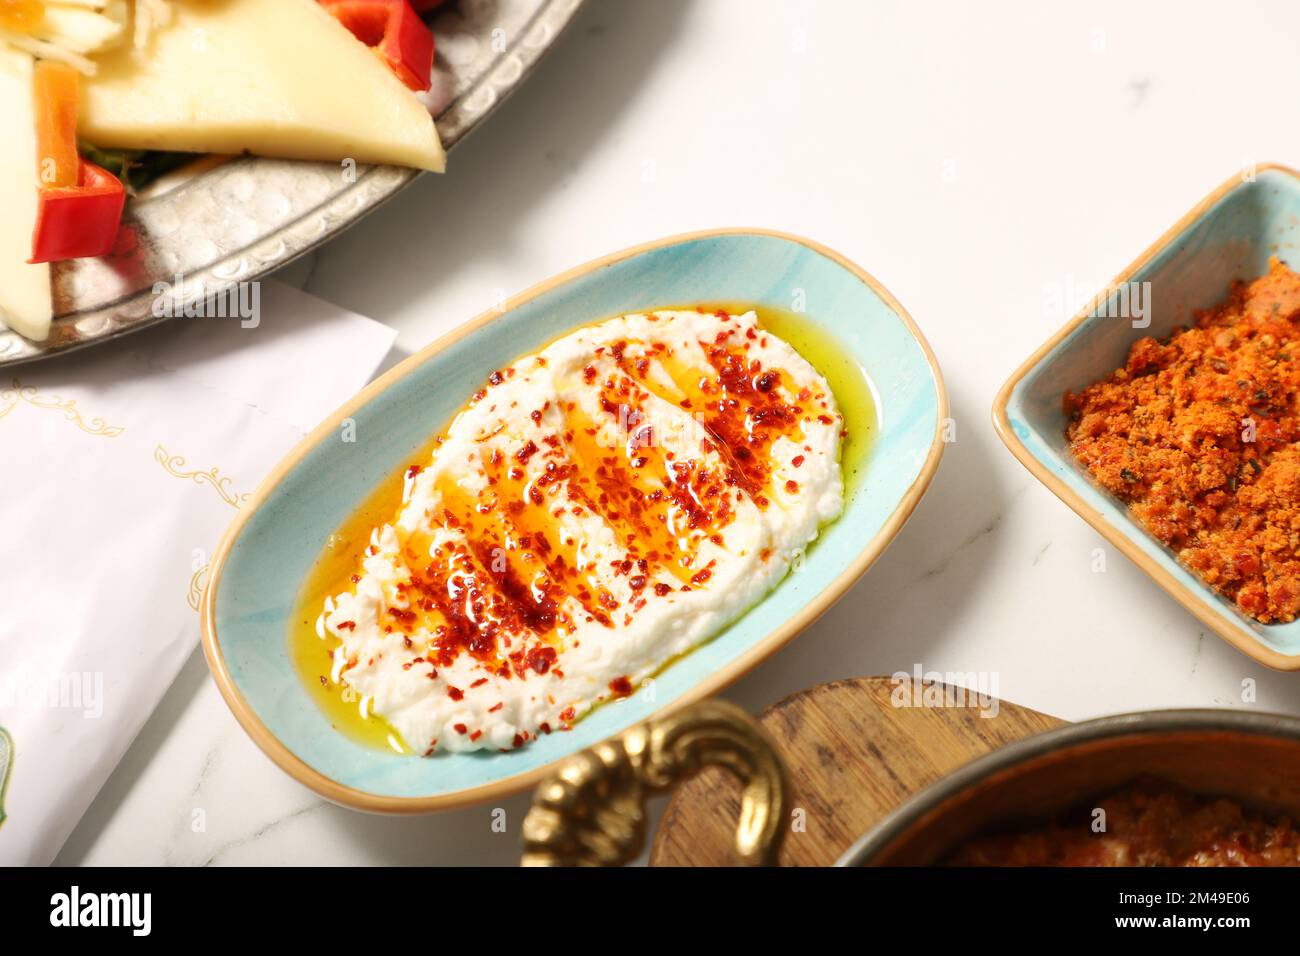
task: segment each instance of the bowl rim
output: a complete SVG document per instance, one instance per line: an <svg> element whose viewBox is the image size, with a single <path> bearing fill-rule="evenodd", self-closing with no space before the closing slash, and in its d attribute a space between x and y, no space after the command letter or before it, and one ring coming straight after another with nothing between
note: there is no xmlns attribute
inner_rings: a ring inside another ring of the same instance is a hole
<svg viewBox="0 0 1300 956"><path fill-rule="evenodd" d="M834 866L863 866L922 818L974 784L1045 755L1102 740L1159 734L1222 731L1277 738L1300 742L1300 717L1281 713L1201 708L1139 711L1106 716L1047 730L1005 745L972 760L909 797L854 842L835 862Z"/></svg>
<svg viewBox="0 0 1300 956"><path fill-rule="evenodd" d="M1206 596L1183 584L1159 562L1145 553L1132 538L1094 509L1080 495L1033 455L1010 425L1008 407L1014 390L1063 340L1088 320L1112 290L1127 282L1166 249L1175 243L1192 224L1230 193L1249 184L1237 174L1223 182L1185 214L1084 306L1082 310L1020 364L998 391L992 407L994 429L1005 445L1027 470L1210 630L1244 654L1265 666L1282 671L1300 671L1300 654L1286 654L1269 647L1247 629L1217 614ZM1300 181L1300 172L1281 163L1262 163L1253 167L1256 174L1268 171L1277 172Z"/></svg>
<svg viewBox="0 0 1300 956"><path fill-rule="evenodd" d="M943 434L950 408L944 379L932 349L908 312L880 282L846 257L814 241L790 233L760 228L735 227L687 232L633 246L593 260L550 277L442 335L364 387L303 438L269 471L223 534L213 558L201 606L201 642L210 673L228 707L254 743L285 772L321 796L338 805L375 813L420 814L463 807L528 789L554 770L561 757L535 768L485 783L441 794L412 797L378 795L340 783L304 762L261 721L231 676L218 639L215 617L216 598L228 557L243 528L293 468L327 438L335 434L342 420L458 341L546 293L603 268L663 248L701 240L733 236L774 238L804 247L841 266L864 284L896 315L919 348L928 367L936 400L936 424L930 447L918 473L882 526L840 573L797 612L723 668L707 676L675 700L655 710L654 717L665 716L717 692L739 679L802 632L844 595L885 550L918 505L936 473L945 445Z"/></svg>

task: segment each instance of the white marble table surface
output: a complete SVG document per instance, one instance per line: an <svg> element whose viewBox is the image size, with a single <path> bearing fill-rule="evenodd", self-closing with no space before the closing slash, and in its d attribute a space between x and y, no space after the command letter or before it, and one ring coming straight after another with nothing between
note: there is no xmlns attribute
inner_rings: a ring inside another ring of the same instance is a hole
<svg viewBox="0 0 1300 956"><path fill-rule="evenodd" d="M1093 294L1213 187L1253 161L1300 163L1300 87L1294 73L1300 6L1293 3L898 3L813 0L593 0L527 85L453 155L446 177L426 176L400 198L284 275L296 285L396 327L404 355L509 294L588 259L653 238L708 226L761 225L814 237L866 267L904 303L931 341L946 378L958 431L934 484L911 521L869 574L824 618L727 693L753 711L818 681L912 669L995 672L1001 697L1072 720L1137 708L1242 705L1241 682L1254 678L1260 708L1300 713L1300 677L1266 671L1215 638L1116 552L1102 574L1090 568L1101 539L1012 459L991 430L989 406L1004 377L1066 318L1059 299ZM64 864L511 864L527 797L504 800L509 832L493 832L490 806L424 818L382 818L331 807L287 777L254 747L226 710L197 651L58 857ZM190 829L196 807L206 810L206 831Z"/></svg>

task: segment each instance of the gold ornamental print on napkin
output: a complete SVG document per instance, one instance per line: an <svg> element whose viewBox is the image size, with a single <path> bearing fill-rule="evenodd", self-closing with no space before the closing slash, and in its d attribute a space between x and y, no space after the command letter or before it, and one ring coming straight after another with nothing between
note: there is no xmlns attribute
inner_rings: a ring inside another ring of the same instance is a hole
<svg viewBox="0 0 1300 956"><path fill-rule="evenodd" d="M198 469L187 469L187 460L183 456L170 454L160 443L155 450L155 458L167 473L181 479L188 479L198 484L210 486L230 507L238 508L250 497L250 493L237 493L230 489L234 479L222 475L219 467L214 467L205 471Z"/></svg>
<svg viewBox="0 0 1300 956"><path fill-rule="evenodd" d="M72 422L84 432L90 435L113 438L121 435L124 430L123 426L109 425L104 419L97 417L86 418L78 407L75 399L65 399L55 395L43 395L37 387L23 385L18 379L14 379L10 387L0 390L0 419L5 418L18 407L25 404L34 408L61 413L65 419Z"/></svg>
<svg viewBox="0 0 1300 956"><path fill-rule="evenodd" d="M187 460L182 455L171 455L161 443L155 450L154 457L167 473L175 477L211 487L225 503L235 508L241 507L249 498L251 493L239 493L232 490L233 479L222 474L218 466L205 471L198 469L187 469ZM196 567L190 579L187 591L187 602L191 609L198 613L210 566L206 561Z"/></svg>

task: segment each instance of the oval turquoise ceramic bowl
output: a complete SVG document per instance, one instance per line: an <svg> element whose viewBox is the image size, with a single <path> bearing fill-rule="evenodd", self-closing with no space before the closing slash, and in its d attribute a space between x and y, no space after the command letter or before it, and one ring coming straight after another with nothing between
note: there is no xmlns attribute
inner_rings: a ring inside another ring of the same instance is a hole
<svg viewBox="0 0 1300 956"><path fill-rule="evenodd" d="M203 643L215 681L243 727L282 768L325 797L362 810L424 813L493 797L534 784L553 762L662 712L714 693L768 656L826 610L876 559L914 509L938 466L947 402L939 370L921 334L894 298L863 271L827 249L791 236L751 231L726 231L673 238L613 255L548 281L433 344L368 387L309 436L277 467L229 529L214 561L203 610ZM510 753L444 754L422 759L368 747L336 731L303 686L289 652L290 621L303 584L329 537L377 487L443 426L492 371L582 325L627 312L699 302L744 302L787 309L798 301L806 302L806 319L826 330L861 368L872 385L878 422L862 478L854 483L844 514L811 546L803 567L714 639L668 667L647 689L593 712L568 732L555 733ZM352 419L355 441L343 442L345 418Z"/></svg>

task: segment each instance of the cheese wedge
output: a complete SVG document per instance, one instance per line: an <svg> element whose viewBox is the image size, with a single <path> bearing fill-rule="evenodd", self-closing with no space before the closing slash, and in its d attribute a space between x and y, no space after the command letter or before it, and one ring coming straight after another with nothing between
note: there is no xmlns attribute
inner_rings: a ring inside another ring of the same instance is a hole
<svg viewBox="0 0 1300 956"><path fill-rule="evenodd" d="M394 164L442 172L445 158L429 111L375 55L314 0L174 0L170 24L156 31L143 51L127 45L97 57L97 74L85 81L79 134L95 146L214 153L248 153L273 157Z"/></svg>
<svg viewBox="0 0 1300 956"><path fill-rule="evenodd" d="M52 313L50 268L48 264L28 265L37 208L37 155L32 86L33 59L30 55L0 46L0 136L0 322L28 338L42 341L48 336Z"/></svg>

